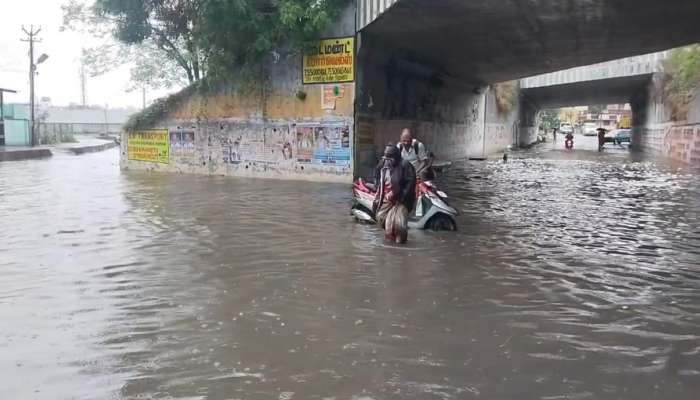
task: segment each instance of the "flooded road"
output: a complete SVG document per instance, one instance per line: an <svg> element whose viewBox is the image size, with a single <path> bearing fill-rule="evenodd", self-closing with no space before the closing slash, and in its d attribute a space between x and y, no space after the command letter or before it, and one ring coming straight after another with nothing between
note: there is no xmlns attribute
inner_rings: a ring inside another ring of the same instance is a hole
<svg viewBox="0 0 700 400"><path fill-rule="evenodd" d="M117 150L79 156L56 155L52 159L0 164L0 399L377 399L697 399L700 392L700 180L698 172L659 162L638 160L621 150L567 153L543 147L511 156L510 162L471 163L453 168L438 181L462 212L457 233L410 232L407 247L385 245L377 228L353 223L349 217L350 187L340 185L119 172Z"/></svg>

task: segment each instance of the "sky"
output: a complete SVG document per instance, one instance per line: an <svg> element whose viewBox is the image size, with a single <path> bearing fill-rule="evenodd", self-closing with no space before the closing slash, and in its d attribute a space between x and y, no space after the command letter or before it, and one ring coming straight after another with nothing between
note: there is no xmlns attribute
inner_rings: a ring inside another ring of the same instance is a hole
<svg viewBox="0 0 700 400"><path fill-rule="evenodd" d="M62 11L60 6L68 0L0 0L0 88L16 90L17 94L6 93L4 97L6 103L18 102L25 103L29 102L29 44L20 40L27 37L22 30L23 25L28 29L32 24L36 28L41 27L39 38L42 42L35 45L35 59L44 52L50 57L43 63L38 66L35 82L36 98L49 97L53 105L81 104L80 67L79 58L82 47L89 47L99 43L96 39L81 33L60 30L62 23ZM126 92L129 80L129 67L126 66L99 77L88 77L87 86L87 104L105 106L112 108L133 106L140 108L142 104L142 92ZM147 92L147 103L156 98L166 95L170 91Z"/></svg>

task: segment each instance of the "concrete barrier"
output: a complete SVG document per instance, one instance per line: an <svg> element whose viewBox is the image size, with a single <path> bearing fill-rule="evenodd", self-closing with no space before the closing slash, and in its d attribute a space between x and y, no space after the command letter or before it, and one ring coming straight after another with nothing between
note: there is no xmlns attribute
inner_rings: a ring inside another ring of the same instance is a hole
<svg viewBox="0 0 700 400"><path fill-rule="evenodd" d="M116 147L119 145L118 143L113 141L114 142L108 142L100 144L83 146L67 147L64 149L76 155L101 151Z"/></svg>
<svg viewBox="0 0 700 400"><path fill-rule="evenodd" d="M38 159L42 158L51 157L52 155L51 150L44 148L0 148L0 162L5 161L15 161L31 159Z"/></svg>

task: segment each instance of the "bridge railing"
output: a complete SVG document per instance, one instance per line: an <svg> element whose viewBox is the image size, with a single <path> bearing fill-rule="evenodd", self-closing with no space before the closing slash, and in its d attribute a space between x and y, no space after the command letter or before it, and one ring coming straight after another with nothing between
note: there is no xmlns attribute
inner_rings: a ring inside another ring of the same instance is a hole
<svg viewBox="0 0 700 400"><path fill-rule="evenodd" d="M630 57L611 61L554 72L521 79L520 83L522 88L529 88L567 84L584 81L648 74L661 71L662 66L662 62L667 56L669 52L658 52L640 56Z"/></svg>

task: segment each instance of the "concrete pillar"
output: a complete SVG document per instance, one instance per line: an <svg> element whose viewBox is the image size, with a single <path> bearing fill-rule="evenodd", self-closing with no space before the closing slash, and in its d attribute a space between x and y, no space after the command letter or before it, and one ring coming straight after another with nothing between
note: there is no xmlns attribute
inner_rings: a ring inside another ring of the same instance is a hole
<svg viewBox="0 0 700 400"><path fill-rule="evenodd" d="M517 145L521 147L526 147L536 142L539 125L539 117L540 107L526 97L522 96L520 104L520 126L518 130L518 140Z"/></svg>

